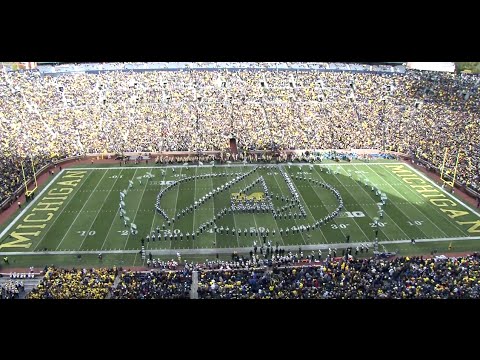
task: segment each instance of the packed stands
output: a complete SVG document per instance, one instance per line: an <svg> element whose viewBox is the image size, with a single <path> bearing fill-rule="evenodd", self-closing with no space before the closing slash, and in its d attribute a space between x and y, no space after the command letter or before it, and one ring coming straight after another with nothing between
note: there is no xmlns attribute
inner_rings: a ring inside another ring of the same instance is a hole
<svg viewBox="0 0 480 360"><path fill-rule="evenodd" d="M103 299L108 296L113 285L118 272L116 268L110 269L103 268L97 269L74 269L70 270L53 267L48 267L43 278L37 287L32 290L27 296L28 299Z"/></svg>
<svg viewBox="0 0 480 360"><path fill-rule="evenodd" d="M480 294L480 254L474 253L470 255L448 258L444 256L426 258L417 256L411 257L381 258L333 258L329 256L323 261L293 262L286 267L280 264L251 268L243 267L233 262L217 262L218 266L210 266L206 263L186 266L182 269L172 270L151 270L145 272L113 269L65 270L49 268L39 286L26 296L31 299L45 298L148 299L182 299L195 298L195 294L200 299L413 299L479 298ZM1 298L15 298L22 289L21 281L9 280L2 288ZM194 272L198 272L197 294L192 293L193 285L192 280ZM115 274L119 275L114 285Z"/></svg>
<svg viewBox="0 0 480 360"><path fill-rule="evenodd" d="M401 257L393 259L352 259L348 261L334 260L325 262L318 266L289 267L275 268L271 270L227 270L202 273L198 288L199 298L210 298L290 299L412 299L478 298L480 294L480 258L478 254L455 258L445 258Z"/></svg>
<svg viewBox="0 0 480 360"><path fill-rule="evenodd" d="M56 76L43 75L37 70L0 73L0 125L2 132L0 139L0 161L2 165L0 199L6 199L21 183L18 159L32 155L38 164L44 164L54 158L92 153L229 150L228 139L234 133L240 150L335 149L351 149L368 148L397 151L422 159L437 167L441 166L446 147L451 151L446 168L447 175L451 175L457 151L463 151L457 174L458 183L479 190L480 145L478 77L474 75L408 70L404 73L363 71L288 70L276 71L241 69L234 71L219 69L215 71L193 70L161 71L111 71L92 73L63 74Z"/></svg>
<svg viewBox="0 0 480 360"><path fill-rule="evenodd" d="M113 291L112 299L176 299L186 299L190 298L190 292L192 280L191 272L185 269L182 271L150 271L145 273L128 271L121 274L121 279L118 285Z"/></svg>

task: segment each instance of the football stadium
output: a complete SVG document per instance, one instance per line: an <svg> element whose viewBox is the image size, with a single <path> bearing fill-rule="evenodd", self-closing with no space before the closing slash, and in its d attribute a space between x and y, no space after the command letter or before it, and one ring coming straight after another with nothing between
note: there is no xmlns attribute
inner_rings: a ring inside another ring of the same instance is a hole
<svg viewBox="0 0 480 360"><path fill-rule="evenodd" d="M480 298L480 187L479 75L456 71L453 63L397 63L379 64L315 63L108 63L52 64L31 62L18 66L2 62L0 74L0 298L7 299L267 299Z"/></svg>

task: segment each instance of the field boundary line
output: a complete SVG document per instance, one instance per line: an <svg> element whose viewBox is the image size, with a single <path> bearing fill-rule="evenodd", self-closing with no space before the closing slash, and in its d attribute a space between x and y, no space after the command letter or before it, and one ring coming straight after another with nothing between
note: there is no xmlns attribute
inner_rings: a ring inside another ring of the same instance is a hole
<svg viewBox="0 0 480 360"><path fill-rule="evenodd" d="M180 190L181 183L180 181L182 178L183 164L180 171L178 178L178 180L174 180L172 181L176 181L177 191L177 193L175 201L175 205L172 218L177 220L178 223L178 219L176 219L176 215L178 201L178 197ZM169 248L172 249L173 242L175 241L174 239L175 223L176 222L172 221L172 228L171 232L172 236L172 240L169 240ZM173 179L175 179L174 175L172 175Z"/></svg>
<svg viewBox="0 0 480 360"><path fill-rule="evenodd" d="M315 221L317 220L313 215L305 200L300 192L297 187L297 185L292 178L292 175L288 173L288 172L283 165L284 169L285 173L290 179L292 183L295 187L295 189L300 197L301 197L302 201L309 213L311 218ZM308 245L307 241L306 241L302 231L300 232L299 232L305 245ZM279 187L279 189L281 189L280 184L276 178L276 175L273 175ZM282 176L283 181L287 186L288 189L288 185L286 181ZM298 224L297 219L294 219L297 228L298 228ZM281 176L280 165L278 168L279 175ZM286 194L289 198L290 197L288 193ZM283 196L283 190L281 190L282 194ZM292 230L292 236L294 235ZM300 222L300 218L299 220L298 218L299 222ZM278 224L277 222L277 226L278 228ZM325 235L324 238L326 239ZM301 226L302 224L300 223ZM282 238L283 240L283 235Z"/></svg>
<svg viewBox="0 0 480 360"><path fill-rule="evenodd" d="M388 184L388 185L405 200L415 209L417 213L424 217L436 228L442 233L446 236L448 236L445 231L444 231L437 225L436 221L432 220L431 216L429 216L428 212L423 212L420 206L413 201L408 201L404 194L400 192L397 188L392 185ZM422 198L420 194L416 193L414 190L407 186L409 192L413 193L416 198L420 198L425 203L427 202ZM412 220L399 206L395 205L404 215L412 221ZM376 170L372 168L372 171L376 174L378 178L381 178L380 174ZM391 171L387 168L386 169L388 172L398 177L400 177ZM453 224L458 230L463 231L460 228ZM421 229L419 230L425 235L427 235Z"/></svg>
<svg viewBox="0 0 480 360"><path fill-rule="evenodd" d="M431 179L426 176L419 171L408 164L402 163L408 167L423 178L427 180L442 192L444 193L454 200L462 205L466 208L471 211L480 218L480 213L479 213L468 205L464 203L464 202L457 198L452 195L444 189L442 188Z"/></svg>
<svg viewBox="0 0 480 360"><path fill-rule="evenodd" d="M117 215L119 211L119 208L117 208L117 211L116 211L113 219L112 219L110 227L105 236L105 238L100 249L101 250L102 250L105 244L109 234L115 221ZM114 187L117 183L120 178L121 178L120 175L122 174L123 170L121 170L117 177L117 178L112 187L105 200L108 198L108 197L111 193ZM91 226L93 226L94 223L96 219L96 217L94 221L93 221ZM102 204L102 208L105 203L105 201L104 200L104 204ZM98 211L97 215L97 217L99 213Z"/></svg>
<svg viewBox="0 0 480 360"><path fill-rule="evenodd" d="M94 189L88 197L82 207L78 212L75 218L72 222L69 227L65 232L64 235L58 244L56 248L56 251L60 246L61 244L64 240L78 218L92 196L99 185L102 181L108 171L105 171L103 175L100 179L96 185ZM85 237L80 246L80 249L83 244L84 240L88 237L88 231Z"/></svg>
<svg viewBox="0 0 480 360"><path fill-rule="evenodd" d="M257 239L259 241L260 247L263 247L262 239L261 238L259 229L258 225L256 221L255 214L255 212L252 213L255 225L256 231L257 234L258 232ZM247 185L247 186L251 184L247 183L246 177L242 179L241 182ZM255 180L259 178L260 177L259 174ZM254 174L252 173L249 176ZM238 242L238 237L237 240ZM234 213L233 215L235 215Z"/></svg>
<svg viewBox="0 0 480 360"><path fill-rule="evenodd" d="M215 202L214 197L211 198L212 204L212 219L214 219L216 214L215 213ZM215 248L217 245L217 233L213 229ZM213 191L214 187L213 179L213 175L209 177L211 184L211 191ZM213 167L210 172L210 174L213 174Z"/></svg>
<svg viewBox="0 0 480 360"><path fill-rule="evenodd" d="M58 177L67 169L62 169L62 170L55 175L55 176L46 187L42 189L38 195L26 206L24 208L7 226L0 234L0 238L2 238L18 221L30 208L31 207L38 201L46 190L53 184L57 181L57 177Z"/></svg>
<svg viewBox="0 0 480 360"><path fill-rule="evenodd" d="M138 213L138 211L140 207L141 201L143 197L148 182L145 182L144 190L140 196L139 202L137 206L137 209L130 223L134 223L135 220ZM127 246L129 238L130 238L131 232L132 231L128 230L127 229L128 233L125 244L124 249L125 250ZM132 177L133 181L132 179L131 181L135 182L135 176L138 170L136 169ZM128 193L128 186L127 188L127 195Z"/></svg>
<svg viewBox="0 0 480 360"><path fill-rule="evenodd" d="M193 200L192 205L197 201L196 197L197 185L196 187L197 179L197 174L198 170L199 169L195 168L194 188L193 195ZM197 210L194 206L193 210L192 229L192 233L196 232L195 231L196 215L196 210Z"/></svg>
<svg viewBox="0 0 480 360"><path fill-rule="evenodd" d="M356 200L356 196L349 191L345 186L341 180L337 177L337 176L334 171L332 174L333 176L346 192L355 200ZM355 216L354 218L353 216L353 221L356 225L361 231L364 235L367 240L370 238L356 220ZM357 202L358 206L362 209L362 212L367 213L366 209ZM385 235L390 242L390 239L386 233L385 231L382 231ZM364 193L365 191L369 197L368 192L360 186L360 187ZM348 174L344 174L344 176L348 178ZM345 206L341 211L345 212ZM394 224L398 227L398 225Z"/></svg>
<svg viewBox="0 0 480 360"><path fill-rule="evenodd" d="M277 219L274 218L274 219L278 234L279 234L283 244L284 247L285 245L284 235L280 235L280 228ZM276 177L276 172L271 176L274 178L278 188L282 195L283 196L284 194L279 182ZM279 167L278 165L276 169L278 173L278 175L282 176L281 175L281 172ZM294 219L295 221L295 226L297 226L298 225L296 221L296 219ZM308 207L308 206L306 203L305 205ZM325 235L324 238L326 241ZM303 234L302 232L302 236L303 238ZM303 241L305 242L304 238ZM293 236L293 231L292 234Z"/></svg>
<svg viewBox="0 0 480 360"><path fill-rule="evenodd" d="M152 221L150 229L148 235L150 235L154 227L155 221L158 214L156 208L152 209L154 212L152 217ZM166 177L166 171L160 176L162 180L158 180L161 182L161 181L165 181ZM165 185L160 185L160 189L159 187L156 197L155 195L155 201L156 201L158 194L162 189ZM147 252L147 250L150 250L150 242L147 242L146 246L145 247L145 252ZM162 235L166 235L165 234L162 228ZM156 240L158 240L161 245L160 238ZM149 180L147 177L146 181L148 182ZM144 259L143 264L146 263ZM157 232L155 236L158 236Z"/></svg>
<svg viewBox="0 0 480 360"><path fill-rule="evenodd" d="M249 249L244 247L238 248L205 248L163 249L151 250L152 255L174 255L178 252L189 255L210 255L218 253L226 254L230 254L234 251L240 253L244 253ZM53 251L31 252L0 252L0 256L10 256L23 255L27 256L58 255L98 254L98 250L86 250L84 251ZM373 248L374 242L363 242L361 243L341 243L319 244L308 244L302 246L302 250L316 250L320 249L324 250L330 248L344 249L348 247L354 247L367 244L369 248ZM416 243L459 241L480 240L480 236L474 237L463 237L443 238L421 239L417 239ZM131 254L138 253L138 250L107 250L101 252L104 254ZM411 240L405 240L380 241L377 243L384 245L411 243ZM298 244L285 246L281 247L286 250L298 250Z"/></svg>
<svg viewBox="0 0 480 360"><path fill-rule="evenodd" d="M413 193L415 197L422 199L424 203L428 205L429 207L434 209L434 211L440 215L444 215L437 206L433 206L426 200L428 199L423 199L421 195L411 187L407 186L409 192ZM436 221L432 221L432 219L428 212L422 213L424 212L420 211L420 207L413 202L410 203L422 214L425 214L425 217L429 219L429 223L430 222L438 229L447 236L449 236L437 225ZM453 221L448 220L450 225L451 225L461 232L465 231ZM399 178L400 176L391 171L387 168L385 169ZM400 194L400 192L390 185L392 188ZM402 196L403 198L403 194L401 194Z"/></svg>
<svg viewBox="0 0 480 360"><path fill-rule="evenodd" d="M240 247L240 245L238 233L238 228L236 222L235 214L232 210L232 216L234 223L235 232L235 236L237 241L238 247ZM231 208L231 205L228 206ZM227 167L227 171L228 173L228 169Z"/></svg>
<svg viewBox="0 0 480 360"><path fill-rule="evenodd" d="M385 216L389 218L398 229L404 234L406 239L410 238L409 237L407 233L400 227L398 223L393 217L388 214L386 210L385 209L384 214ZM365 189L361 184L357 184L362 190L362 191L366 193L369 198L373 198L372 200L375 200L372 195L366 190ZM406 215L397 205L395 202L395 207L404 215ZM374 170L375 175L377 175L377 174ZM423 231L419 230L424 234ZM384 234L386 234L384 230Z"/></svg>
<svg viewBox="0 0 480 360"><path fill-rule="evenodd" d="M70 203L75 197L76 195L84 185L87 180L93 172L90 172L86 177L82 178L81 185L82 186L79 186L80 182L77 186L78 186L73 194L68 194L71 195L71 196L67 203L65 204L63 209L62 210L57 216L53 222L48 227L42 237L41 237L36 245L33 250L35 251L40 244L45 238L48 233L53 226L63 213ZM64 168L61 172L66 171Z"/></svg>
<svg viewBox="0 0 480 360"><path fill-rule="evenodd" d="M404 234L406 239L410 237L403 229L399 224L397 220L396 220L388 213L386 209L384 209L384 215L390 219L400 231ZM369 167L370 172L368 174L369 176L368 181L371 183L370 187L374 185L371 177L374 176L381 179L381 177L379 173L375 171L372 167ZM390 202L393 207L394 207L406 218L410 220L411 218L399 207L397 202ZM367 190L365 190L363 186L360 186L365 193L373 200L375 200L374 196L370 194ZM381 186L389 186L396 190L396 188L392 186L389 182L387 182ZM413 206L413 202L406 201L406 204ZM375 186L378 190L379 183L375 182ZM420 229L418 230L425 236L427 235ZM419 211L417 207L414 208L423 215L423 212ZM404 195L397 191L402 197ZM381 201L377 200L377 203ZM381 231L385 234L385 231Z"/></svg>
<svg viewBox="0 0 480 360"><path fill-rule="evenodd" d="M331 211L326 207L328 206L332 206L335 210L338 206L338 200L336 204L331 204L333 205L323 203L323 202L318 193L317 188L309 184L322 207L327 211L327 215L331 213ZM337 226L340 231L342 235L342 236L346 238L345 232L343 230L347 230L348 229L343 229L339 226L342 225L336 221L339 221L340 217L334 217L332 220L336 226ZM320 179L323 183L327 183L320 173L315 169L316 178ZM328 243L327 237L323 233L320 226L320 228L316 229L313 230L315 231L319 231L325 240L325 244L329 244ZM309 206L307 205L310 211L310 213L312 213ZM315 219L315 221L321 220L319 219ZM332 230L331 225L333 224L329 224L329 225ZM298 185L297 188L299 187Z"/></svg>

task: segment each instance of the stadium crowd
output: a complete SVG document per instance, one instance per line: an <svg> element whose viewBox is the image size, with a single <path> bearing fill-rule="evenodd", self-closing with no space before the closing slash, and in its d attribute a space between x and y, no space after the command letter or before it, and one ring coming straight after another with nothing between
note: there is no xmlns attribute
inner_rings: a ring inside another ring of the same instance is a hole
<svg viewBox="0 0 480 360"><path fill-rule="evenodd" d="M53 266L47 268L44 276L37 287L32 290L27 296L28 299L104 299L109 293L113 285L115 278L118 274L117 268L108 269L104 268L96 269L74 269L70 270L57 268Z"/></svg>
<svg viewBox="0 0 480 360"><path fill-rule="evenodd" d="M21 161L13 158L0 156L0 205L6 200L10 198L11 205L18 197L17 195L14 200L12 196L19 187L24 184L24 179L21 165ZM33 158L33 168L30 159L27 159L24 163L25 178L29 179L33 177L33 169L39 170L42 166L52 163L52 159L44 158Z"/></svg>
<svg viewBox="0 0 480 360"><path fill-rule="evenodd" d="M474 255L456 258L446 258L400 257L392 259L350 259L346 261L335 259L325 262L318 266L309 265L301 267L280 267L267 270L263 269L251 270L234 270L212 271L204 272L200 275L198 289L199 298L228 298L271 299L402 299L417 298L421 299L476 298L480 297L480 255Z"/></svg>
<svg viewBox="0 0 480 360"><path fill-rule="evenodd" d="M186 269L182 271L150 271L146 273L129 271L121 274L121 280L117 286L112 292L112 299L183 299L190 298L190 292L192 280L191 272Z"/></svg>
<svg viewBox="0 0 480 360"><path fill-rule="evenodd" d="M0 285L0 299L14 299L19 298L20 295L25 289L23 282L24 281L12 280L8 280L8 281Z"/></svg>
<svg viewBox="0 0 480 360"><path fill-rule="evenodd" d="M239 149L257 150L377 148L403 152L425 160L438 167L442 164L445 148L451 149L446 172L451 175L457 151L462 150L457 177L461 184L479 190L480 147L478 76L408 70L405 74L394 74L366 72L278 71L257 71L251 70L119 72L115 71L87 74L43 76L36 70L0 73L0 147L2 171L0 175L0 200L9 196L21 183L18 157L33 156L40 164L54 157L92 153L133 151L148 152L169 151L228 150L228 139L232 133L236 135Z"/></svg>
<svg viewBox="0 0 480 360"><path fill-rule="evenodd" d="M232 298L239 299L414 299L480 298L480 255L475 253L461 257L451 257L437 256L432 258L414 257L379 258L355 258L351 256L338 258L328 255L324 261L314 260L315 256L307 256L303 261L299 258L289 255L289 261L285 263L256 263L242 258L229 261L207 261L202 264L187 263L185 267L174 270L152 270L144 272L117 269L63 270L49 268L39 286L26 296L31 299L46 298L93 298L102 299L108 297L115 299L156 299L163 298L180 299L190 298L192 289L192 271L198 271L198 299ZM1 298L15 298L22 289L23 284L19 281L10 280L2 288ZM117 286L112 285L117 273Z"/></svg>

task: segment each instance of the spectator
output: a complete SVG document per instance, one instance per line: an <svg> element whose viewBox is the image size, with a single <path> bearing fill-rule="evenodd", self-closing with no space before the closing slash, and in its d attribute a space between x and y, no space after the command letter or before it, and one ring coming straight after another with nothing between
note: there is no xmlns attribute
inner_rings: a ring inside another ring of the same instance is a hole
<svg viewBox="0 0 480 360"><path fill-rule="evenodd" d="M153 299L168 298L173 299L190 298L191 278L192 280L191 272L187 271L167 271L158 272L154 271L150 271L146 273L136 273L130 271L122 274L120 282L112 293L114 299Z"/></svg>
<svg viewBox="0 0 480 360"><path fill-rule="evenodd" d="M102 268L98 269L93 268L89 269L76 270L76 269L71 270L59 269L55 267L49 267L39 285L28 294L27 298L35 299L104 299L108 294L113 285L115 278L115 270Z"/></svg>
<svg viewBox="0 0 480 360"><path fill-rule="evenodd" d="M457 172L458 184L479 191L480 137L477 115L480 109L478 76L408 70L405 74L395 73L317 71L257 71L243 69L239 71L166 71L124 72L114 71L73 75L43 76L37 71L0 73L0 126L3 130L0 142L0 166L0 201L9 198L23 182L19 160L29 155L39 165L67 156L95 153L122 153L126 151L144 152L229 150L227 138L236 133L241 161L244 156L242 150L277 150L285 161L287 150L368 148L403 152L438 168L442 165L445 148L450 150L445 169L446 176L452 176L457 152L463 151ZM161 155L156 162L179 160L173 156ZM191 160L203 160L192 155ZM257 156L247 155L250 161Z"/></svg>
<svg viewBox="0 0 480 360"><path fill-rule="evenodd" d="M13 280L8 280L0 286L0 299L12 299L19 298L20 294L22 294L25 290L24 286L23 281Z"/></svg>
<svg viewBox="0 0 480 360"><path fill-rule="evenodd" d="M267 299L280 298L284 299L319 298L375 299L390 298L396 299L415 298L437 299L450 298L477 298L480 294L480 259L477 253L468 257L452 258L439 257L425 260L421 257L400 257L392 260L380 259L367 259L343 261L332 260L319 266L289 267L274 268L273 272L240 270L213 271L203 272L199 278L198 294L200 298L238 298Z"/></svg>

